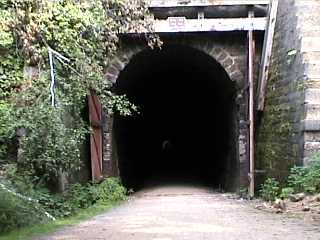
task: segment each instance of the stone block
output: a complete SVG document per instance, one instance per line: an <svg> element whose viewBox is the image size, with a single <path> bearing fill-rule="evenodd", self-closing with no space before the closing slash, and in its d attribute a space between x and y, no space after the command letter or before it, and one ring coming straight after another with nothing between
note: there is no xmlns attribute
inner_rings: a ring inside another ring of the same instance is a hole
<svg viewBox="0 0 320 240"><path fill-rule="evenodd" d="M315 62L320 61L320 52L305 52L303 53L302 54L302 58L304 63Z"/></svg>
<svg viewBox="0 0 320 240"><path fill-rule="evenodd" d="M232 66L234 63L233 59L229 57L225 59L221 64L222 65L226 68L227 67Z"/></svg>
<svg viewBox="0 0 320 240"><path fill-rule="evenodd" d="M317 61L309 61L307 65L306 63L306 74L312 76L319 75L320 77L320 59Z"/></svg>
<svg viewBox="0 0 320 240"><path fill-rule="evenodd" d="M303 120L303 125L302 123L303 129L303 130L307 132L320 131L320 120Z"/></svg>
<svg viewBox="0 0 320 240"><path fill-rule="evenodd" d="M239 154L240 156L244 156L246 153L246 144L242 142L240 142L239 145Z"/></svg>
<svg viewBox="0 0 320 240"><path fill-rule="evenodd" d="M305 143L304 147L306 151L319 151L320 149L320 142L305 142Z"/></svg>
<svg viewBox="0 0 320 240"><path fill-rule="evenodd" d="M320 89L316 88L307 88L305 91L305 102L308 104L320 104Z"/></svg>
<svg viewBox="0 0 320 240"><path fill-rule="evenodd" d="M304 147L304 152L303 165L308 165L310 161L315 154L320 151L320 142L305 142Z"/></svg>
<svg viewBox="0 0 320 240"><path fill-rule="evenodd" d="M320 118L320 105L318 104L306 104L305 107L306 114L305 119L308 120L319 120Z"/></svg>
<svg viewBox="0 0 320 240"><path fill-rule="evenodd" d="M216 57L216 60L220 62L221 63L225 60L227 60L225 59L229 57L229 56L225 51L221 51Z"/></svg>
<svg viewBox="0 0 320 240"><path fill-rule="evenodd" d="M240 81L244 78L242 73L240 71L236 71L232 73L231 73L229 77L232 79L230 80L237 81L242 82Z"/></svg>
<svg viewBox="0 0 320 240"><path fill-rule="evenodd" d="M316 124L318 125L318 130L313 132L305 132L304 135L304 140L307 142L320 142L320 131L319 129L320 123Z"/></svg>
<svg viewBox="0 0 320 240"><path fill-rule="evenodd" d="M318 37L306 37L302 38L301 43L301 52L320 52L320 36L316 36Z"/></svg>
<svg viewBox="0 0 320 240"><path fill-rule="evenodd" d="M222 50L220 47L213 47L210 53L209 53L212 57L217 58L218 54L219 55Z"/></svg>
<svg viewBox="0 0 320 240"><path fill-rule="evenodd" d="M320 6L320 2L317 0L295 0L294 3L297 8L307 7Z"/></svg>
<svg viewBox="0 0 320 240"><path fill-rule="evenodd" d="M320 26L312 26L308 27L302 27L300 28L301 36L303 37L307 37L320 36Z"/></svg>
<svg viewBox="0 0 320 240"><path fill-rule="evenodd" d="M125 68L126 64L126 63L122 61L118 58L114 58L116 59L114 60L112 66L113 64L113 68L115 68L119 70L123 70Z"/></svg>

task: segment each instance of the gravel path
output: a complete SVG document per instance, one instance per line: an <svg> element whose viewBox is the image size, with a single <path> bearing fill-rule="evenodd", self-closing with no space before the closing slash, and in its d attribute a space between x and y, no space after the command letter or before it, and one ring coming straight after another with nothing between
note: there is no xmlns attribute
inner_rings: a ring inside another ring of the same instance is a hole
<svg viewBox="0 0 320 240"><path fill-rule="evenodd" d="M114 240L206 240L300 240L320 240L320 226L313 225L305 222L301 219L288 218L283 215L279 215L268 213L254 209L251 205L244 201L235 200L230 197L232 195L211 192L205 189L190 187L171 186L173 187L152 188L136 194L126 203L106 213L77 225L67 227L60 230L49 236L37 238L39 240L60 240L64 239L73 240L103 239Z"/></svg>

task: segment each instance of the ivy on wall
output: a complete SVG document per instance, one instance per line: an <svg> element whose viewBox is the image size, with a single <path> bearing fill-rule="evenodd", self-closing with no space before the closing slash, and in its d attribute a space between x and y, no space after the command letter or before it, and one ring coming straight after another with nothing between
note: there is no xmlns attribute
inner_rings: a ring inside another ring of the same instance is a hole
<svg viewBox="0 0 320 240"><path fill-rule="evenodd" d="M80 154L79 147L81 142L90 129L82 119L81 112L84 106L89 89L95 89L108 112L117 111L124 115L129 115L137 110L136 106L127 101L126 97L114 95L110 89L110 83L104 78L104 71L108 65L108 61L117 50L119 46L119 34L129 31L136 31L143 28L152 33L150 22L147 20L148 10L144 1L132 0L57 0L53 1L39 0L0 0L0 144L0 159L5 162L6 154L6 148L18 129L23 129L23 135L19 157L19 171L33 177L35 182L39 182L55 178L59 171L72 171L80 168ZM70 61L64 61L58 58L54 59L55 76L57 80L55 91L56 99L56 106L51 106L50 83L50 69L48 55L48 48L54 49ZM146 35L146 42L152 47L161 45L160 40L151 33ZM25 74L32 70L33 74Z"/></svg>

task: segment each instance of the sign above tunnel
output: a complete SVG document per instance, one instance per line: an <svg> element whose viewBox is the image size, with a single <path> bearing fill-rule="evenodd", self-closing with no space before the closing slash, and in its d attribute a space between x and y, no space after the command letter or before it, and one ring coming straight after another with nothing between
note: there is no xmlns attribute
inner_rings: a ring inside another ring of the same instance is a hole
<svg viewBox="0 0 320 240"><path fill-rule="evenodd" d="M207 32L248 31L266 31L268 19L267 14L269 1L263 0L248 0L244 1L222 0L170 0L166 1L160 0L151 0L149 4L150 11L153 15L153 20L151 21L153 32L160 33L191 32ZM131 33L142 33L149 32L145 28ZM254 13L252 17L248 17L249 10Z"/></svg>
<svg viewBox="0 0 320 240"><path fill-rule="evenodd" d="M270 1L268 0L150 0L149 3L149 7L151 8L168 7L172 8L173 7L199 7L214 6L225 5L223 6L234 5L268 5Z"/></svg>
<svg viewBox="0 0 320 240"><path fill-rule="evenodd" d="M185 28L186 26L186 18L184 17L169 17L167 21L168 26L170 29L174 31L178 31Z"/></svg>
<svg viewBox="0 0 320 240"><path fill-rule="evenodd" d="M166 20L155 20L154 24L154 28L155 32L159 33L172 32L199 32L222 31L251 31L249 30L256 31L265 31L267 23L267 18L262 17L260 18L236 18L214 19L187 19L183 17L170 17Z"/></svg>

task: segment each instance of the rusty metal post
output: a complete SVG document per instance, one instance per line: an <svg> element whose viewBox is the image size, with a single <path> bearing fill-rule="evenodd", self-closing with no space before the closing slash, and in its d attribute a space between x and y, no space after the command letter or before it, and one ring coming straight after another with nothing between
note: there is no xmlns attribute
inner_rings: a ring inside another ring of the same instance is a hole
<svg viewBox="0 0 320 240"><path fill-rule="evenodd" d="M249 193L250 197L254 197L255 187L254 175L255 163L255 154L254 133L254 80L254 76L253 78L254 70L254 55L255 45L254 41L253 32L251 29L249 32L248 30L248 73L249 95L249 158L250 164L249 181L250 179ZM248 16L250 18L254 17L254 12L250 11Z"/></svg>

